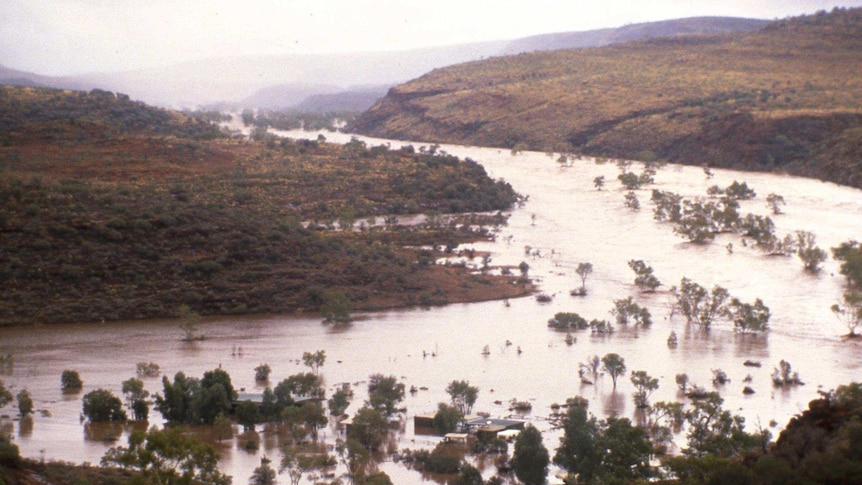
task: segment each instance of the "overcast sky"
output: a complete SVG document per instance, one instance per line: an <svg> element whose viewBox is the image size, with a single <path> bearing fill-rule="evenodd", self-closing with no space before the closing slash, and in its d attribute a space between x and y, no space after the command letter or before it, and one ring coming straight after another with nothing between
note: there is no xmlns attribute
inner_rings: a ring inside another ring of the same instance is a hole
<svg viewBox="0 0 862 485"><path fill-rule="evenodd" d="M862 6L862 0L445 0L17 0L0 0L0 65L46 75L62 75L125 70L164 65L204 58L260 54L295 54L395 50L517 38L545 33L589 30L641 22L697 16L727 16L775 19L841 6Z"/></svg>

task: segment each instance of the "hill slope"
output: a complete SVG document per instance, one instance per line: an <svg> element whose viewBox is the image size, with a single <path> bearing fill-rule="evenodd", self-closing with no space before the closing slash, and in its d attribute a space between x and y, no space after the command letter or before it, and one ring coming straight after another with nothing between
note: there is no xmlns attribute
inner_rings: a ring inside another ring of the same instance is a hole
<svg viewBox="0 0 862 485"><path fill-rule="evenodd" d="M389 223L359 231L334 230L334 225L389 214L489 211L510 208L517 196L507 184L490 179L479 164L449 156L415 153L410 147L394 151L357 142L342 146L319 141L297 141L268 138L253 142L227 138L212 125L185 115L132 102L127 97L102 91L88 93L34 88L0 87L0 281L0 325L108 320L173 316L182 304L201 314L269 313L320 309L331 295L344 295L357 308L365 309L513 297L526 291L502 278L470 274L468 269L433 265L440 253L418 247L453 247L459 242L487 237L487 233L464 227L465 223L504 222L502 217L463 216L457 229L439 223L410 227Z"/></svg>
<svg viewBox="0 0 862 485"><path fill-rule="evenodd" d="M435 68L484 58L528 51L604 45L647 37L726 31L749 31L764 20L706 17L627 25L622 27L580 32L571 32L506 41L485 42L400 51L314 55L254 56L208 59L157 68L66 77L47 77L0 67L0 84L11 84L87 90L97 88L128 93L132 98L163 106L194 106L226 102L236 102L250 96L250 102L239 107L275 109L296 104L296 94L289 93L283 98L267 98L266 94L285 85L317 86L321 92L333 92L332 85L351 91L352 85L392 85L405 82Z"/></svg>
<svg viewBox="0 0 862 485"><path fill-rule="evenodd" d="M577 32L556 33L527 37L510 42L499 54L504 55L520 54L525 52L579 48L598 47L644 39L675 36L751 32L764 27L769 21L765 20L728 17L694 17L688 18L625 25L620 27Z"/></svg>
<svg viewBox="0 0 862 485"><path fill-rule="evenodd" d="M862 9L850 9L779 21L751 34L652 39L600 48L533 53L474 62L437 70L391 90L383 100L361 116L352 128L358 133L395 138L522 148L634 159L660 159L675 162L757 170L781 170L862 187L862 50Z"/></svg>

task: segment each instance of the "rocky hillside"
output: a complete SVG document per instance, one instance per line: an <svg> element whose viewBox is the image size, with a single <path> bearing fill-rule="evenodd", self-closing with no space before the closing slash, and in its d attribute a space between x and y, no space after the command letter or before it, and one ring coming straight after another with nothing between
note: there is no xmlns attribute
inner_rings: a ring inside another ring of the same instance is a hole
<svg viewBox="0 0 862 485"><path fill-rule="evenodd" d="M862 9L836 9L831 12L777 21L754 33L707 36L683 36L646 40L598 48L541 52L496 58L439 69L390 90L387 97L361 116L352 128L358 133L395 138L470 144L644 160L654 160L755 170L779 170L862 187L862 40Z"/></svg>

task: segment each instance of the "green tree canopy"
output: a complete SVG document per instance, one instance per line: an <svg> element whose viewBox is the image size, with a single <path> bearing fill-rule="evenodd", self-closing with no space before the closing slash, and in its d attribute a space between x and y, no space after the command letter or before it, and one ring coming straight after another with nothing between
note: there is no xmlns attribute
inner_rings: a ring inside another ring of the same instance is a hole
<svg viewBox="0 0 862 485"><path fill-rule="evenodd" d="M138 471L147 479L153 483L191 485L230 485L231 477L223 474L217 469L218 455L213 447L186 435L184 429L180 427L170 428L162 430L153 427L146 431L135 430L129 435L127 447L116 447L108 449L101 461L103 466L115 466Z"/></svg>
<svg viewBox="0 0 862 485"><path fill-rule="evenodd" d="M464 415L469 415L472 411L473 406L477 400L479 389L475 386L471 386L468 381L462 380L453 381L447 386L446 391L450 396L452 404Z"/></svg>
<svg viewBox="0 0 862 485"><path fill-rule="evenodd" d="M367 405L381 412L386 416L391 416L396 412L398 404L404 400L405 396L405 385L399 382L395 376L384 376L381 374L374 374L369 377Z"/></svg>
<svg viewBox="0 0 862 485"><path fill-rule="evenodd" d="M549 454L543 443L541 432L529 423L524 430L519 434L515 442L512 460L512 466L518 479L526 485L543 485L547 476L549 460Z"/></svg>
<svg viewBox="0 0 862 485"><path fill-rule="evenodd" d="M82 401L83 415L91 422L125 421L127 416L124 410L121 400L108 390L102 389L96 389L84 395Z"/></svg>
<svg viewBox="0 0 862 485"><path fill-rule="evenodd" d="M618 377L626 372L626 365L624 359L616 353L609 353L602 357L602 369L611 376L614 389L615 389Z"/></svg>

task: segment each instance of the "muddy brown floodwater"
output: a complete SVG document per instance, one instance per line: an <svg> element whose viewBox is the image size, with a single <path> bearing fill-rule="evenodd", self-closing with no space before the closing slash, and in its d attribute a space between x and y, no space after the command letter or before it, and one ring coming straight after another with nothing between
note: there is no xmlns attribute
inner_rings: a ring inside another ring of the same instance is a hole
<svg viewBox="0 0 862 485"><path fill-rule="evenodd" d="M440 438L413 433L412 416L435 411L438 402L447 401L446 384L461 378L481 388L475 410L508 417L510 399L530 401L533 411L526 416L544 433L544 443L553 452L560 436L546 420L553 404L579 394L590 401L590 411L601 418L611 414L633 417L632 385L625 375L614 392L607 377L590 386L579 384L578 365L593 354L620 353L630 370L645 370L661 382L651 401L680 400L673 377L685 371L693 382L711 389L712 369L723 369L732 381L719 388L728 409L745 417L749 430L759 425L776 433L820 391L859 379L862 362L862 342L841 339L847 331L828 308L840 298L845 285L836 262L829 259L818 274L807 274L796 257L769 257L743 245L739 235L721 235L710 245L691 245L674 235L669 225L652 221L651 187L688 196L704 195L710 185L728 186L733 180L745 181L758 193L757 199L742 202L741 213L769 214L765 195L776 192L786 199L785 214L773 217L779 236L798 230L812 231L824 250L862 235L862 191L802 178L716 170L708 181L700 168L667 166L658 171L655 185L637 192L642 207L638 213L625 209L616 166L578 159L565 169L546 153L511 154L505 150L442 145L444 151L481 162L492 177L503 178L529 198L525 205L512 211L509 224L498 232L496 241L472 245L491 254L491 265L530 264L529 274L553 300L542 305L533 298L432 308L366 314L347 329L333 330L312 316L259 316L207 319L201 327L207 338L199 343L181 343L181 332L173 321L127 322L0 329L0 352L14 354L14 370L0 376L14 392L28 387L39 410L30 423L14 420L14 404L5 408L2 422L26 457L97 463L108 447L125 443L125 429L88 428L79 421L82 394L103 387L119 395L122 381L134 376L136 362L153 361L170 377L179 370L196 377L219 366L230 372L235 387L260 392L254 381L254 368L264 362L272 367L271 383L307 369L298 362L303 352L325 349L327 359L321 370L328 392L341 383L352 383L357 394L348 414L364 401L367 377L374 372L398 376L406 385L424 389L406 398L407 422L395 436L399 448L432 447ZM670 302L666 290L686 276L706 287L720 285L745 302L760 297L773 313L767 335L737 335L726 321L715 324L708 333L687 326L681 317L667 318ZM650 309L656 322L649 329L620 328L609 338L574 332L577 342L568 347L563 334L547 328L547 322L556 312L574 311L589 319L609 319L613 300L629 296ZM277 439L264 439L261 450L247 452L237 438L220 443L222 470L244 484L263 454L279 459ZM638 294L627 261L640 258L652 266L663 285L655 294ZM807 385L784 390L773 388L769 375L782 359L789 361ZM85 384L81 394L62 395L59 378L64 369L78 370ZM380 466L398 483L414 483L430 479L388 461ZM572 297L567 293L581 284L574 270L579 262L592 262L595 271L587 278L588 297ZM151 394L162 390L159 378L144 380ZM668 348L665 341L672 330L680 336L677 348ZM744 378L750 374L755 394L743 395ZM604 174L607 182L603 191L593 188L593 178ZM330 141L346 142L351 136L326 133ZM159 414L151 409L151 424L162 425ZM746 359L762 362L759 368L742 366ZM331 442L337 430L326 428L323 437ZM490 463L484 470L486 477L495 473ZM364 139L373 146L386 140ZM407 143L391 141L395 149ZM316 134L290 134L314 138Z"/></svg>

